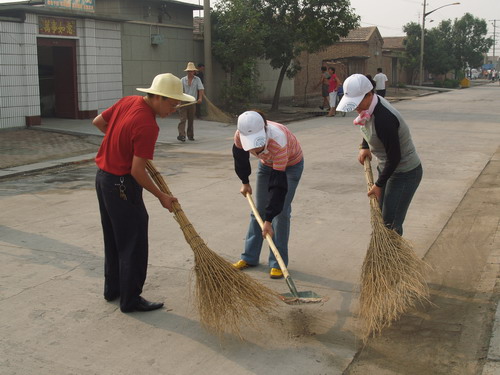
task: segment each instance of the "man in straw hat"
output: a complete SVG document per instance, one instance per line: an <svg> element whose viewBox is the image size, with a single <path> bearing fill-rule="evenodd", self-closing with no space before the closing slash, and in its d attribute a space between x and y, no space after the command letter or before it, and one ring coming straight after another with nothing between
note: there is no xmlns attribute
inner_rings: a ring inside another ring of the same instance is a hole
<svg viewBox="0 0 500 375"><path fill-rule="evenodd" d="M378 169L379 175L375 183L368 193L368 196L375 195L379 201L385 225L402 235L403 231L403 223L408 209L415 192L419 185L423 173L421 163L412 140L409 128L399 112L386 100L374 92L374 82L361 74L353 74L344 81L344 95L338 105L337 109L344 112L357 111L359 115L354 121L361 131L363 140L359 148L358 160L363 165L366 157L371 159L373 153L379 161Z"/></svg>
<svg viewBox="0 0 500 375"><path fill-rule="evenodd" d="M265 115L257 111L247 111L238 116L237 129L234 137L233 154L236 174L242 181L240 192L245 196L253 193L249 180L251 169L249 158L250 154L256 156L259 160L256 183L256 206L265 223L263 230L252 213L243 253L239 261L232 265L239 270L258 265L263 239L268 233L272 237L285 264L288 265L288 242L290 230L291 205L303 171L304 163L302 149L295 135L284 125L266 120ZM273 253L270 252L269 259L270 277L274 279L282 278L283 274Z"/></svg>
<svg viewBox="0 0 500 375"><path fill-rule="evenodd" d="M183 93L180 79L169 73L155 76L150 88L136 89L148 94L144 96L129 96L121 99L94 119L93 124L105 134L104 138L95 159L98 167L96 178L96 188L104 237L105 270L104 297L108 302L119 298L121 312L144 311L156 310L164 304L146 301L141 295L147 272L148 250L148 214L143 202L142 193L143 187L157 197L163 207L171 211L173 202L177 199L160 191L146 172L146 161L153 158L154 148L159 132L156 116L163 118L174 112L181 101L194 102L194 98Z"/></svg>
<svg viewBox="0 0 500 375"><path fill-rule="evenodd" d="M189 62L185 70L188 74L181 79L184 93L194 97L198 105L202 103L204 88L203 84L200 78L195 75L198 70L193 62ZM185 142L186 138L186 121L188 122L187 131L187 136L190 141L194 141L194 120L196 109L194 104L189 106L185 106L179 109L180 121L178 127L178 135L177 139L180 141Z"/></svg>

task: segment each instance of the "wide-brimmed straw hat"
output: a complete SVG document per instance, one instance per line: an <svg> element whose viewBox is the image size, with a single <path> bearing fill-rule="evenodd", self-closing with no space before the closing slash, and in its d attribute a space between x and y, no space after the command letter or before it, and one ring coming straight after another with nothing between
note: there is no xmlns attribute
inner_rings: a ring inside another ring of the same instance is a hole
<svg viewBox="0 0 500 375"><path fill-rule="evenodd" d="M198 69L196 68L194 63L192 62L188 62L187 67L184 71L198 71Z"/></svg>
<svg viewBox="0 0 500 375"><path fill-rule="evenodd" d="M193 96L189 95L183 93L183 87L180 79L172 74L170 73L164 73L156 76L153 81L150 88L137 88L136 90L143 92L161 96L175 99L183 101L192 102L196 100Z"/></svg>

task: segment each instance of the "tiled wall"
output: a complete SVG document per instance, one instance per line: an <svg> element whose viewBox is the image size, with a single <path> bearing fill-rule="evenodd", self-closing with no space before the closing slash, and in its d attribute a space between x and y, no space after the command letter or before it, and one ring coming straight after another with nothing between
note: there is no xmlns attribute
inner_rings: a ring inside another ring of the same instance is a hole
<svg viewBox="0 0 500 375"><path fill-rule="evenodd" d="M86 19L80 21L78 25L78 35L80 36L77 60L78 62L78 70L79 108L83 111L97 109L99 113L113 104L122 96L122 88L121 31L119 23L105 22Z"/></svg>
<svg viewBox="0 0 500 375"><path fill-rule="evenodd" d="M37 53L38 15L27 14L26 21L22 23L0 21L0 128L20 127L25 126L27 116L40 116L40 102ZM97 21L88 19L78 19L77 24L77 65L78 107L79 111L102 111L111 105L122 96L121 28L119 23Z"/></svg>
<svg viewBox="0 0 500 375"><path fill-rule="evenodd" d="M36 38L37 31L36 17L28 14L25 23L0 22L0 128L25 126L25 116L35 116L40 115Z"/></svg>

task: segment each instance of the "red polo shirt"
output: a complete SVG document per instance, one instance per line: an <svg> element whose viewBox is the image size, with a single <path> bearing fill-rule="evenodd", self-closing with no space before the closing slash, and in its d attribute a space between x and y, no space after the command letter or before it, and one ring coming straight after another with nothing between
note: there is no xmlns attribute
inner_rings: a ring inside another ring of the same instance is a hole
<svg viewBox="0 0 500 375"><path fill-rule="evenodd" d="M147 159L152 160L153 158L155 144L159 133L159 129L154 111L144 100L142 96L129 96L123 98L102 113L102 117L107 123L107 130L99 150L95 159L97 166L102 170L117 175L124 175L130 173L132 164L133 156L136 156Z"/></svg>

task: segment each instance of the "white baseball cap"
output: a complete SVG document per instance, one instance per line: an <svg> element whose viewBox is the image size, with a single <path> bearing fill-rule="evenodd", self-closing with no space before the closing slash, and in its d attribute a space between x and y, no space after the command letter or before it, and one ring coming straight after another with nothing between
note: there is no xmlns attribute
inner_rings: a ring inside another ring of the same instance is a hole
<svg viewBox="0 0 500 375"><path fill-rule="evenodd" d="M237 123L237 128L240 134L240 138L242 146L245 151L265 146L267 137L266 138L265 123L263 118L258 112L252 111L246 111L239 116Z"/></svg>
<svg viewBox="0 0 500 375"><path fill-rule="evenodd" d="M367 77L361 74L353 74L347 78L344 82L343 87L344 94L337 107L336 110L342 112L350 112L356 109L367 93L373 90L373 85Z"/></svg>

